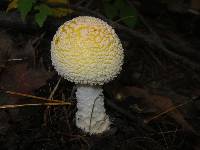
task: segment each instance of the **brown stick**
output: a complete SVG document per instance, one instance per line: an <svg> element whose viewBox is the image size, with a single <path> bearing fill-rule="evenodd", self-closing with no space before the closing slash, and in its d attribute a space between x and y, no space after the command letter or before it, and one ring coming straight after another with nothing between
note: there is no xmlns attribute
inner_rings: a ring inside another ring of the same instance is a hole
<svg viewBox="0 0 200 150"><path fill-rule="evenodd" d="M54 102L52 103L56 103L60 104L58 103L68 105L72 105L72 103L68 102L64 102L61 100L55 100L42 97L32 95L28 94L21 93L7 90L4 90L0 89L2 91L7 94L20 96L24 97L31 98L34 100L42 100L50 103Z"/></svg>
<svg viewBox="0 0 200 150"><path fill-rule="evenodd" d="M11 91L4 91L6 94L15 95L29 98L33 98L35 100L43 100L48 102L63 103L61 100L53 100L42 97L40 97L32 95L22 93ZM71 105L71 103L68 104Z"/></svg>
<svg viewBox="0 0 200 150"><path fill-rule="evenodd" d="M156 115L151 118L144 121L144 123L148 123L147 124L153 120L154 120L162 116L163 115L168 113L172 111L185 105L193 101L188 101L186 102L173 107L171 107L168 109Z"/></svg>
<svg viewBox="0 0 200 150"><path fill-rule="evenodd" d="M65 105L69 105L69 103L63 102L61 103L45 103L31 104L20 104L6 105L0 105L0 109L7 109L16 108L23 107L38 106L54 106Z"/></svg>

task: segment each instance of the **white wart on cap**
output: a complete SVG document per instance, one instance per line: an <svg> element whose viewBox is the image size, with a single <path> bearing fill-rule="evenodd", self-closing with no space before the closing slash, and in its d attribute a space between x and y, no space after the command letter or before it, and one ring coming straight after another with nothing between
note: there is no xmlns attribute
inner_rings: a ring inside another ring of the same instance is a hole
<svg viewBox="0 0 200 150"><path fill-rule="evenodd" d="M68 80L77 84L102 85L108 82L118 75L121 69L124 57L122 45L117 35L113 29L105 22L99 19L94 17L84 16L80 16L64 23L58 30L55 35L51 44L51 56L53 65L58 73L62 76Z"/></svg>

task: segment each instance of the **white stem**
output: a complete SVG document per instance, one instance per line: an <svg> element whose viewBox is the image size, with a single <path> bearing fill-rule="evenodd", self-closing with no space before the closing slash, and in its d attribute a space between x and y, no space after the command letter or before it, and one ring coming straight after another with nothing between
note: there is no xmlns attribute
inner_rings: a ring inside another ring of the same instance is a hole
<svg viewBox="0 0 200 150"><path fill-rule="evenodd" d="M109 129L110 123L109 118L105 111L104 104L104 97L102 91L103 91L102 88L95 86L84 86L82 85L77 87L76 97L77 99L77 106L78 110L76 113L76 123L77 127L82 129L82 130L91 134L96 134L101 133Z"/></svg>

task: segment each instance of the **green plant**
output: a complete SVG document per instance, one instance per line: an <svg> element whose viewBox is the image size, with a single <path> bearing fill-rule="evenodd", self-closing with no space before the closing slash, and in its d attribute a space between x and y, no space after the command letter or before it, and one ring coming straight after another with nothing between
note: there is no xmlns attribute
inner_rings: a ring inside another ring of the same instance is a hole
<svg viewBox="0 0 200 150"><path fill-rule="evenodd" d="M68 8L53 7L49 7L49 5L47 4L57 3L65 5L68 5L69 1L70 0L46 0L42 1L36 0L11 0L11 1L8 6L7 11L7 12L13 9L17 9L20 13L22 20L25 21L28 14L30 13L34 15L35 16L35 20L39 27L42 27L44 23L48 16L61 17L65 16L72 12L72 10Z"/></svg>
<svg viewBox="0 0 200 150"><path fill-rule="evenodd" d="M134 27L138 22L138 19L136 14L134 8L130 7L124 0L103 0L103 5L104 9L103 9L105 14L108 18L113 20L114 19L118 18L119 19L115 21L120 21L126 25L130 27Z"/></svg>

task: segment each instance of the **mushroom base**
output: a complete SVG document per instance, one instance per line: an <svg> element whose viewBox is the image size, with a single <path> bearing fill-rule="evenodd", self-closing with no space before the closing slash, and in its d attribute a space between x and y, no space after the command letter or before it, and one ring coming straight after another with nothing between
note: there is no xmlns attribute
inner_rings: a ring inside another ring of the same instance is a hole
<svg viewBox="0 0 200 150"><path fill-rule="evenodd" d="M88 86L80 85L82 86L78 86L76 94L77 102L77 107L78 111L76 113L76 126L86 132L90 134L96 134L101 133L109 129L110 123L110 121L108 116L105 111L104 104L104 96L102 92L103 90L102 88L95 86Z"/></svg>

